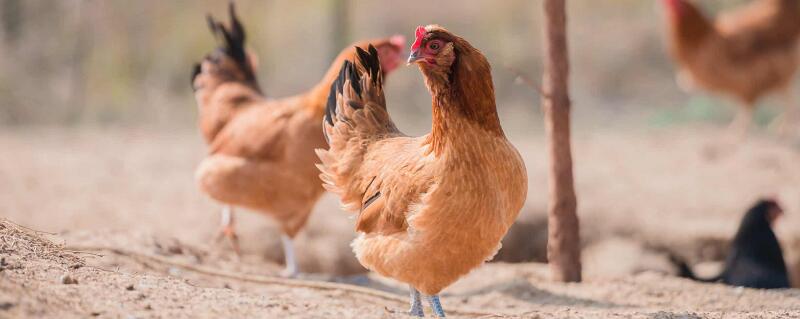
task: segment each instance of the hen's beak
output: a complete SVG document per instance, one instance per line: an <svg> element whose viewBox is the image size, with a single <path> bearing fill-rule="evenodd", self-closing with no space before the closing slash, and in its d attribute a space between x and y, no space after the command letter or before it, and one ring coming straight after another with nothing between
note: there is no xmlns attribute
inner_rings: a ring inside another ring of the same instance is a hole
<svg viewBox="0 0 800 319"><path fill-rule="evenodd" d="M412 51L407 61L407 64L410 65L415 62L419 60L423 59L423 58L419 52L419 50L415 50L417 51Z"/></svg>

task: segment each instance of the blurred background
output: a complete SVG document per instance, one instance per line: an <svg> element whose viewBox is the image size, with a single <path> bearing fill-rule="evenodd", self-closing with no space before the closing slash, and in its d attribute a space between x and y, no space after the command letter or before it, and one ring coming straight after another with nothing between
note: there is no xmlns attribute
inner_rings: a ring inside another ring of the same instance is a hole
<svg viewBox="0 0 800 319"><path fill-rule="evenodd" d="M203 18L208 12L226 18L226 1L140 1L133 4L122 1L41 1L3 0L0 4L3 58L0 62L0 124L7 126L35 125L84 126L137 125L192 128L197 116L188 82L190 67L215 45ZM538 122L538 98L531 88L513 85L514 75L507 70L511 67L538 80L541 70L541 27L540 4L536 1L476 1L469 4L447 0L430 7L425 1L359 3L351 0L318 0L299 3L288 1L238 1L251 45L260 58L259 76L265 92L273 97L294 94L315 83L341 48L356 40L400 33L412 40L415 25L437 23L457 32L483 51L493 65L499 103L507 127L525 127ZM600 4L570 2L570 19L573 97L579 118L609 125L633 117L645 118L644 125L667 125L675 121L708 120L724 122L731 112L720 105L727 102L701 97L691 99L674 85L673 67L665 51L663 12L659 3L626 0ZM395 114L409 119L406 126L421 134L427 126L427 121L415 121L431 111L417 70L406 67L391 79L389 97L414 110ZM745 1L714 1L703 5L710 13ZM770 117L774 113L764 109L762 117Z"/></svg>
<svg viewBox="0 0 800 319"><path fill-rule="evenodd" d="M211 242L220 206L198 193L192 173L206 152L196 126L197 110L190 85L191 66L216 46L204 20L207 12L227 22L227 1L88 1L0 0L0 167L0 215L32 228L58 232L83 232L90 237L104 231L173 237L200 246ZM674 68L666 49L664 12L657 0L569 1L569 28L577 184L587 272L614 275L667 267L662 248L681 250L692 260L719 261L746 208L759 196L779 196L787 208L787 222L779 224L779 236L793 261L800 253L800 158L799 143L780 141L766 130L757 130L734 156L711 162L700 155L703 146L714 141L734 113L733 103L714 95L682 92L675 83ZM529 199L519 221L507 239L499 258L506 261L544 261L546 190L544 145L538 95L532 87L514 83L519 71L538 82L541 76L541 1L387 1L315 0L311 1L237 1L250 47L259 57L258 79L267 96L280 97L302 92L317 82L339 50L355 40L401 34L412 41L414 27L435 22L462 36L485 53L492 65L501 122L527 161L530 182ZM352 235L352 222L338 208L335 198L326 195L299 241L301 270L341 274L361 271L347 244ZM424 134L430 128L430 99L417 68L404 66L390 76L386 90L390 112L400 128L408 134ZM278 235L269 219L253 214L241 214L243 249L257 260L281 260ZM757 123L766 124L781 110L772 99L765 99L756 113ZM709 14L740 4L741 0L704 1L702 5Z"/></svg>

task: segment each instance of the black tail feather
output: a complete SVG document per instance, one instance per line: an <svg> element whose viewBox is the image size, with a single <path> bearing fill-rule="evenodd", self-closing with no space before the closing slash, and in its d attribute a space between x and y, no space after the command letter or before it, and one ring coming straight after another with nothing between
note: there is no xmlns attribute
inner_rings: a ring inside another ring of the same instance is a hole
<svg viewBox="0 0 800 319"><path fill-rule="evenodd" d="M192 73L191 77L191 81L190 85L191 85L193 89L197 89L194 86L195 79L202 71L201 64L197 63L195 64L194 64Z"/></svg>
<svg viewBox="0 0 800 319"><path fill-rule="evenodd" d="M234 60L244 74L246 82L260 93L261 91L255 75L255 70L252 63L248 60L248 56L245 50L245 44L246 34L242 24L237 16L234 2L232 0L229 5L230 26L228 27L224 24L215 20L211 14L206 15L207 23L210 31L217 41L219 46L218 50L222 51L226 55ZM194 79L199 73L199 68L195 67L192 77L192 83Z"/></svg>
<svg viewBox="0 0 800 319"><path fill-rule="evenodd" d="M336 100L337 94L341 94L346 80L349 80L353 90L360 98L362 95L362 88L360 84L361 72L359 68L351 61L345 61L336 80L332 83L326 106L325 120L328 124L333 125L333 118L336 114ZM368 50L364 50L359 47L355 47L357 55L358 62L363 68L363 72L367 72L370 76L372 80L372 84L378 86L382 85L382 73L378 53L375 47L370 44ZM355 107L357 105L350 105Z"/></svg>
<svg viewBox="0 0 800 319"><path fill-rule="evenodd" d="M230 5L231 25L230 31L223 27L221 29L229 55L234 58L237 62L246 63L246 54L244 50L244 44L245 34L235 15L233 4Z"/></svg>
<svg viewBox="0 0 800 319"><path fill-rule="evenodd" d="M245 42L246 36L244 29L236 14L234 2L232 0L229 4L229 13L231 21L231 35L243 44Z"/></svg>
<svg viewBox="0 0 800 319"><path fill-rule="evenodd" d="M670 262L674 264L678 269L678 276L684 278L702 282L715 282L719 280L721 276L716 276L712 278L701 278L696 275L688 264L685 260L674 253L670 252L668 255Z"/></svg>
<svg viewBox="0 0 800 319"><path fill-rule="evenodd" d="M234 2L230 2L229 9L229 13L231 21L230 28L226 28L226 26L220 22L216 21L209 13L206 18L209 29L216 39L223 42L222 44L226 54L230 56L243 65L247 65L245 48L245 43L246 35L243 27L236 14Z"/></svg>
<svg viewBox="0 0 800 319"><path fill-rule="evenodd" d="M368 48L368 52L360 48L356 48L359 62L369 74L372 79L374 85L382 85L382 75L380 63L377 50L371 43Z"/></svg>
<svg viewBox="0 0 800 319"><path fill-rule="evenodd" d="M218 38L220 32L219 29L219 24L216 22L211 14L207 14L206 17L207 23L210 31L215 38Z"/></svg>
<svg viewBox="0 0 800 319"><path fill-rule="evenodd" d="M345 60L339 74L334 82L332 83L327 102L326 106L326 110L325 119L328 123L328 124L333 125L333 118L336 114L336 104L337 94L343 93L343 87L345 82L345 78L349 72L348 69L352 68L352 62Z"/></svg>

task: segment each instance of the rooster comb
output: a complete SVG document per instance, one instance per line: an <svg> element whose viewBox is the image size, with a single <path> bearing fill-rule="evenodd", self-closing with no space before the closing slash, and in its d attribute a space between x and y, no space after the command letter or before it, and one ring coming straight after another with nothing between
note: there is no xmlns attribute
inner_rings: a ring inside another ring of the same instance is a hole
<svg viewBox="0 0 800 319"><path fill-rule="evenodd" d="M412 45L411 50L417 50L421 45L422 39L426 36L427 32L427 31L424 26L419 26L416 28L415 35L415 40L413 44Z"/></svg>

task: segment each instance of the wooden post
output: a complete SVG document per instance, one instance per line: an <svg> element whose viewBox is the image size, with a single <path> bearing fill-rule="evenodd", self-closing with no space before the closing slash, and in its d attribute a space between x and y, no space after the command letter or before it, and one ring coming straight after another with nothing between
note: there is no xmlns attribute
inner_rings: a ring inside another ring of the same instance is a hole
<svg viewBox="0 0 800 319"><path fill-rule="evenodd" d="M543 96L542 97L549 164L549 177L548 258L553 280L567 282L581 282L581 270L579 224L576 212L577 204L573 178L570 133L570 101L568 93L568 73L569 69L566 30L566 15L565 0L544 0L545 27Z"/></svg>

